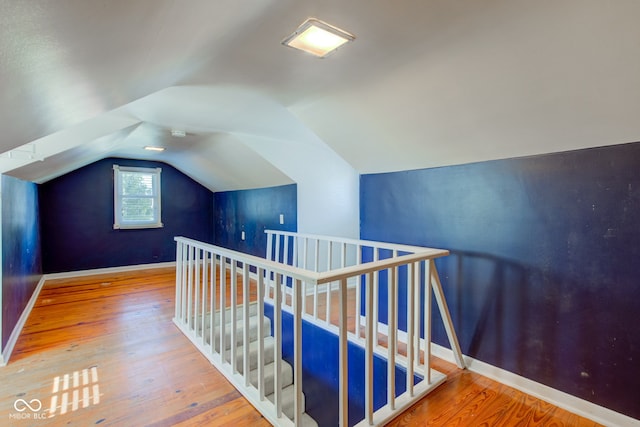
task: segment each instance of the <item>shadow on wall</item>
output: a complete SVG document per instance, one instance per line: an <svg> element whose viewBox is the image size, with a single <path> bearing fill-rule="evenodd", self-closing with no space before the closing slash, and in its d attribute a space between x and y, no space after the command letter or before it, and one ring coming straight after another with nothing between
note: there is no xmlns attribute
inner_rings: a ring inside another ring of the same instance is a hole
<svg viewBox="0 0 640 427"><path fill-rule="evenodd" d="M624 302L613 287L604 288L574 281L533 266L478 252L451 250L451 256L436 261L449 306L464 354L590 401L607 400L610 408L622 412L633 413L632 408L621 405L629 391L637 388L633 374L638 372L637 361L633 361L634 347L629 325L620 320L633 315L633 304ZM446 346L448 342L441 321L434 322L434 341ZM613 369L627 370L631 375L613 377L607 372Z"/></svg>

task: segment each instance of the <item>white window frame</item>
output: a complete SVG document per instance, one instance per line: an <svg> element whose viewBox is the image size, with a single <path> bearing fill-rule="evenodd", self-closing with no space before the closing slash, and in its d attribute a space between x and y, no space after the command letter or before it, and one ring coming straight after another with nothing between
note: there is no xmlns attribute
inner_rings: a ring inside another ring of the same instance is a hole
<svg viewBox="0 0 640 427"><path fill-rule="evenodd" d="M113 165L114 175L114 220L113 229L132 229L159 228L164 227L161 218L161 168L125 167L126 166ZM121 172L135 172L148 174L152 174L153 186L153 194L150 196L140 196L154 199L154 217L152 221L137 221L127 220L122 217L122 201L123 197L122 190L122 177Z"/></svg>

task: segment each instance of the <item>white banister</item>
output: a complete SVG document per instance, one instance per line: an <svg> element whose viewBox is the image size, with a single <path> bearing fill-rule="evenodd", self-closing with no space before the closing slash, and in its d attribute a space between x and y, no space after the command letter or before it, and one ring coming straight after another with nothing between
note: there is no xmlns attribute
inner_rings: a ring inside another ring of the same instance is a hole
<svg viewBox="0 0 640 427"><path fill-rule="evenodd" d="M364 418L358 425L382 425L443 382L446 376L431 369L431 294L435 297L453 351L459 366L465 366L433 259L448 255L447 250L268 230L265 259L181 237L176 237L176 302L174 323L273 425L307 425L303 378L305 360L303 326L305 321L335 333L340 352L337 356L339 425L347 427L349 420L349 369L362 369L364 374ZM375 357L381 357L387 362L386 375L374 379L373 368ZM349 360L348 345L362 346L364 357L361 362ZM396 367L404 367L406 390L396 389ZM293 352L283 361L283 343L285 335L293 340ZM272 306L273 333L264 321L265 303ZM384 391L385 401L382 407L373 407L379 400L376 389ZM380 303L386 303L387 320L380 320ZM283 320L283 311L291 314L293 322ZM327 305L321 311L319 294ZM399 330L398 325L406 322L406 330ZM382 380L384 389L373 383ZM293 395L293 404L284 403ZM266 338L273 341L267 349ZM386 339L379 340L378 335L386 335Z"/></svg>

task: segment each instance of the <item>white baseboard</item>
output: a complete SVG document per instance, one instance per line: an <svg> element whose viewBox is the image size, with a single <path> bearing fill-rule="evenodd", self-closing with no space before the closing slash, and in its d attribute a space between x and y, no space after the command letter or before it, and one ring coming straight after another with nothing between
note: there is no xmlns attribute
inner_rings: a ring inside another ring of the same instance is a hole
<svg viewBox="0 0 640 427"><path fill-rule="evenodd" d="M9 361L11 355L24 326L36 302L40 292L45 282L45 276L42 276L17 322L9 338L7 343L2 352L2 363L0 366L5 366Z"/></svg>
<svg viewBox="0 0 640 427"><path fill-rule="evenodd" d="M9 361L10 357L25 324L46 281L53 279L71 278L101 274L112 273L159 268L175 267L176 262L165 262L163 263L147 264L126 266L95 269L60 273L46 274L41 277L36 287L15 326L10 336L6 345L0 354L0 367L5 366Z"/></svg>
<svg viewBox="0 0 640 427"><path fill-rule="evenodd" d="M511 387L573 413L607 426L640 426L640 421L625 415L561 391L481 361L468 356L463 356L466 366L469 370ZM449 362L455 363L452 350L432 342L431 347L433 355Z"/></svg>
<svg viewBox="0 0 640 427"><path fill-rule="evenodd" d="M524 377L465 355L462 355L467 369L505 385L512 387L527 394L583 417L607 426L640 427L640 420L635 419L588 401L558 390ZM451 363L456 364L452 350L431 342L432 355ZM407 336L405 331L398 330L397 335L399 341L406 343ZM380 333L387 333L387 324L378 323L378 329ZM360 321L364 324L364 317L360 315ZM425 346L422 338L420 345Z"/></svg>
<svg viewBox="0 0 640 427"><path fill-rule="evenodd" d="M177 262L164 262L160 263L143 264L123 266L103 268L68 272L44 274L45 280L71 278L103 274L109 274L121 272L150 269L175 267Z"/></svg>

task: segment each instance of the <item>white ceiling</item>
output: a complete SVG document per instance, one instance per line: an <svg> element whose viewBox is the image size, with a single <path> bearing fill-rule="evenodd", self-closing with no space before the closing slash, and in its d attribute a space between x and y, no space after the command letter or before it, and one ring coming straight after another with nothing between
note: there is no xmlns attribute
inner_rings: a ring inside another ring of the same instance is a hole
<svg viewBox="0 0 640 427"><path fill-rule="evenodd" d="M305 151L320 144L360 174L420 168L640 141L640 0L425 0L405 1L361 0L243 0L154 0L100 1L96 0L0 1L0 9L0 172L41 183L99 159L112 156L166 161L214 191L261 187L297 182L300 172L323 169L311 156L271 155L259 141L280 144L281 152ZM279 42L310 15L352 32L357 39L328 58L318 59L283 46ZM164 153L142 151L144 145L166 146ZM170 128L186 130L187 138L171 138ZM288 163L305 158L309 164L294 166Z"/></svg>

